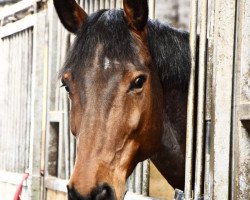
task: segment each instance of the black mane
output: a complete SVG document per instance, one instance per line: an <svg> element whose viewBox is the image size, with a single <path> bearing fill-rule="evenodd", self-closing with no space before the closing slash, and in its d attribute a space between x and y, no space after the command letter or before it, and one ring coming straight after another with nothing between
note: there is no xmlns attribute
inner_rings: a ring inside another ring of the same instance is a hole
<svg viewBox="0 0 250 200"><path fill-rule="evenodd" d="M149 48L154 65L157 69L160 77L165 87L172 88L176 88L180 89L187 90L189 81L190 74L191 62L189 44L189 34L186 32L178 30L161 23L157 21L149 21L148 24L149 33L148 38Z"/></svg>
<svg viewBox="0 0 250 200"><path fill-rule="evenodd" d="M100 44L102 45L102 55L109 58L111 60L117 59L121 62L131 62L136 64L138 56L133 40L133 38L126 23L123 10L101 10L89 16L87 20L78 32L74 44L69 53L62 72L69 70L71 70L73 74L79 74L80 70L90 62L93 62L93 57L95 54L97 46ZM157 21L148 21L148 40L149 48L152 58L153 64L157 69L163 85L169 88L175 88L187 90L188 86L190 71L190 62L189 37L188 33L180 31L162 24Z"/></svg>

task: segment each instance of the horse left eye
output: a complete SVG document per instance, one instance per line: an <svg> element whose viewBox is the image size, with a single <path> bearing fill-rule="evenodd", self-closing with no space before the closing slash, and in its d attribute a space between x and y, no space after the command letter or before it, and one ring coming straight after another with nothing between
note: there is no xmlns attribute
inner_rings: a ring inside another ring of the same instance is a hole
<svg viewBox="0 0 250 200"><path fill-rule="evenodd" d="M144 84L146 81L147 77L144 75L142 75L138 77L131 83L130 88L130 90L138 89L142 89Z"/></svg>

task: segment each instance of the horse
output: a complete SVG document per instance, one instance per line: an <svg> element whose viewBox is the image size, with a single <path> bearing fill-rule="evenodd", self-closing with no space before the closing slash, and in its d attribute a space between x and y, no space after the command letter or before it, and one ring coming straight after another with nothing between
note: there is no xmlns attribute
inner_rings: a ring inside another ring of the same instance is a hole
<svg viewBox="0 0 250 200"><path fill-rule="evenodd" d="M191 63L188 33L148 19L149 10L147 0L123 0L123 9L101 10L89 15L73 0L54 0L54 4L60 20L66 29L76 35L74 43L68 52L64 65L60 74L61 81L67 92L71 102L70 117L71 132L75 136L77 144L77 150L74 168L67 187L69 200L121 200L125 192L126 180L138 163L146 159L150 159L165 178L175 188L184 189L185 152L186 138L187 98Z"/></svg>

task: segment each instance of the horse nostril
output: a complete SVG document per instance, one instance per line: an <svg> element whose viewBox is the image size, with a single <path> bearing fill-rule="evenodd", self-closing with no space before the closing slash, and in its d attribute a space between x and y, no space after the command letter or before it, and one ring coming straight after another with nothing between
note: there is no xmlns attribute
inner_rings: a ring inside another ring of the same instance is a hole
<svg viewBox="0 0 250 200"><path fill-rule="evenodd" d="M96 200L116 200L116 196L114 190L106 183L102 184L101 184L94 189L91 193L91 199Z"/></svg>
<svg viewBox="0 0 250 200"><path fill-rule="evenodd" d="M75 189L75 188L72 187L72 188L68 186L67 185L68 195L68 200L86 200L89 198L81 196Z"/></svg>

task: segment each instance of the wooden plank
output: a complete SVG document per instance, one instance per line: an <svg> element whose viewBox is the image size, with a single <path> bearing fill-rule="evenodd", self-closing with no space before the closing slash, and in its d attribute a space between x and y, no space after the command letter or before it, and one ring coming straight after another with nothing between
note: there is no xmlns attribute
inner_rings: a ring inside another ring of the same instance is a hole
<svg viewBox="0 0 250 200"><path fill-rule="evenodd" d="M46 199L49 200L67 200L67 194L62 192L51 190L47 190L47 191Z"/></svg>
<svg viewBox="0 0 250 200"><path fill-rule="evenodd" d="M148 197L142 195L134 194L136 193L127 192L124 198L124 200L158 200L156 198Z"/></svg>
<svg viewBox="0 0 250 200"><path fill-rule="evenodd" d="M0 182L13 184L16 185L20 184L20 183L22 179L24 174L19 173L15 173L4 171L1 170L0 173ZM23 186L27 186L27 181L25 181L23 185Z"/></svg>
<svg viewBox="0 0 250 200"><path fill-rule="evenodd" d="M8 7L7 7L0 12L0 20L6 17L13 15L18 12L22 12L21 11L29 9L31 7L35 7L34 4L35 6L37 2L42 1L40 0L23 0L19 2L12 5Z"/></svg>
<svg viewBox="0 0 250 200"><path fill-rule="evenodd" d="M47 176L49 177L45 177L45 187L49 189L58 191L63 192L67 192L67 190L66 186L68 182L67 180L60 179L55 177Z"/></svg>
<svg viewBox="0 0 250 200"><path fill-rule="evenodd" d="M63 112L61 111L50 111L48 114L48 121L51 122L58 122L62 123L63 121Z"/></svg>
<svg viewBox="0 0 250 200"><path fill-rule="evenodd" d="M6 37L13 34L24 30L30 27L34 26L35 22L35 15L30 15L14 23L10 23L0 28L0 38Z"/></svg>
<svg viewBox="0 0 250 200"><path fill-rule="evenodd" d="M44 51L43 46L44 48L46 42L45 40L46 26L45 21L46 23L46 12L42 11L35 15L35 23L33 35L34 35L33 41L34 41L33 45L34 49L33 53L32 66L33 73L32 74L32 82L31 115L31 120L30 143L30 156L29 169L31 174L29 191L31 198L35 200L40 198L40 194L41 178L40 174L41 164L41 152L42 120L43 100L41 96L43 93L44 67ZM40 50L42 46L42 51Z"/></svg>
<svg viewBox="0 0 250 200"><path fill-rule="evenodd" d="M219 0L215 2L215 10L214 43L213 61L214 65L213 73L213 104L211 144L211 171L213 175L212 186L213 184L212 195L212 199L226 200L230 198L230 189L229 185L230 179L230 163L231 158L230 153L231 149L230 144L231 144L232 124L232 101L233 71L234 67L235 35L235 27L236 1L232 0L225 1Z"/></svg>

